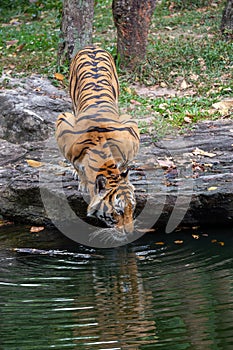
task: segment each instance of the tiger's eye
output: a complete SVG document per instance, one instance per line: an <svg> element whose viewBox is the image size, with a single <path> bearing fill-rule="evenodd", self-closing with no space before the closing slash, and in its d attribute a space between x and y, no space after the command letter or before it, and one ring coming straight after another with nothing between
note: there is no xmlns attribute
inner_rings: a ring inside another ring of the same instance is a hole
<svg viewBox="0 0 233 350"><path fill-rule="evenodd" d="M125 212L121 209L118 209L117 211L117 215L123 215L124 213Z"/></svg>

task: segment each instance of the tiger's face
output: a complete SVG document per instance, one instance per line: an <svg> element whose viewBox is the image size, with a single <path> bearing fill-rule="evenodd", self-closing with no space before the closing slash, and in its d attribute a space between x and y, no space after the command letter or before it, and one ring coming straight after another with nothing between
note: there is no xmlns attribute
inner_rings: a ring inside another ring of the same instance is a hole
<svg viewBox="0 0 233 350"><path fill-rule="evenodd" d="M134 193L134 188L133 186L126 177L122 176L116 187L107 189L109 188L104 187L93 197L88 207L87 215L96 217L105 223L108 227L112 228L116 228L119 232L126 233L132 233L134 229L133 217L134 211L136 204Z"/></svg>

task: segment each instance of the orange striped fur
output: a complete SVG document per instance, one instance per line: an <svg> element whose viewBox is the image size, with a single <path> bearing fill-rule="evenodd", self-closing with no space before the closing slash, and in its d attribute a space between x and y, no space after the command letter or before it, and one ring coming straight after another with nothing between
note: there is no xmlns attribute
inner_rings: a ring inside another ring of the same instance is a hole
<svg viewBox="0 0 233 350"><path fill-rule="evenodd" d="M89 192L91 200L88 209L87 215L99 217L109 227L116 227L119 231L133 232L133 214L135 207L134 189L128 178L128 165L137 154L139 146L139 134L137 124L129 115L119 115L118 108L119 84L115 66L112 56L101 48L90 46L79 51L72 61L70 69L70 92L74 113L63 113L58 116L56 128L56 136L59 147L64 156L72 163L79 176L80 184L80 190Z"/></svg>

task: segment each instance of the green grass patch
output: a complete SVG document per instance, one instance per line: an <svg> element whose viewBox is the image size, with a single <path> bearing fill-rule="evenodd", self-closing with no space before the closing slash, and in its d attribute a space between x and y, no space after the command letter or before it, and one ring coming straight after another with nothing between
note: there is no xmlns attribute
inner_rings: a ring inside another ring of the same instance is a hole
<svg viewBox="0 0 233 350"><path fill-rule="evenodd" d="M0 72L4 72L13 75L28 75L32 73L46 74L49 75L54 73L57 68L57 50L59 39L59 31L61 15L61 1L39 1L31 4L27 1L9 1L8 6L3 2L0 12L1 23L0 24L0 60L1 58Z"/></svg>
<svg viewBox="0 0 233 350"><path fill-rule="evenodd" d="M160 137L164 136L168 133L175 133L178 131L183 132L188 128L190 129L197 122L206 119L216 119L221 116L220 112L213 109L212 105L219 100L219 95L209 91L208 96L184 96L151 98L139 96L133 89L129 89L125 84L123 88L124 92L121 97L121 106L124 106L124 111L134 116L139 121L139 125L142 133L149 133L155 137ZM227 94L230 91L226 91Z"/></svg>
<svg viewBox="0 0 233 350"><path fill-rule="evenodd" d="M190 127L198 121L203 119L220 117L218 112L213 113L212 105L223 98L232 96L233 43L224 41L219 29L224 4L220 1L210 1L200 0L190 1L178 0L168 1L164 0L157 4L153 18L149 35L147 59L140 65L134 73L123 72L118 68L121 87L120 105L122 110L129 112L138 118L141 131L155 133L161 135L174 128L181 130L186 126ZM29 75L33 73L46 75L52 79L55 72L62 72L67 78L69 66L58 67L57 52L59 40L62 5L62 0L39 0L33 3L26 0L2 0L0 12L0 72L9 75ZM101 45L116 57L116 32L112 17L111 6L112 0L101 0L96 2L94 23L93 42ZM157 89L163 87L177 91L177 97L151 97L146 94L142 97L138 94L137 89L131 86L136 83Z"/></svg>

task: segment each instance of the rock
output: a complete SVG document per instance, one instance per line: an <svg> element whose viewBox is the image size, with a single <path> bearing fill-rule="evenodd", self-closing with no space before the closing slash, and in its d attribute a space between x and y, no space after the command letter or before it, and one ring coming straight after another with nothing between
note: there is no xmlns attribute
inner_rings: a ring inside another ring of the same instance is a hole
<svg viewBox="0 0 233 350"><path fill-rule="evenodd" d="M19 145L11 143L5 140L1 139L0 140L1 147L0 150L0 166L2 166L6 165L10 163L14 163L15 161L19 160L25 156L27 152L26 149Z"/></svg>
<svg viewBox="0 0 233 350"><path fill-rule="evenodd" d="M18 143L38 141L47 139L50 134L54 132L54 123L57 115L64 110L70 110L70 102L60 98L65 94L54 87L46 80L36 76L28 79L24 82L17 79L13 79L6 82L3 76L1 82L7 89L1 91L0 98L0 138L4 139L12 143Z"/></svg>
<svg viewBox="0 0 233 350"><path fill-rule="evenodd" d="M86 221L86 210L88 199L78 192L78 182L72 178L72 171L59 152L54 139L54 122L59 112L70 110L70 101L67 97L67 93L56 88L48 81L39 77L33 77L25 80L5 82L6 88L0 92L0 133L1 137L0 160L0 214L5 218L22 223L26 223L49 226L54 224L54 218L58 220L63 216L67 220L71 219L74 212ZM145 228L154 227L166 227L167 232L172 231L179 224L187 226L208 225L232 225L233 217L233 159L232 155L233 145L233 120L220 120L203 122L196 125L194 129L182 137L166 138L154 143L149 136L142 136L140 152L132 165L130 174L131 180L135 187L137 202L136 214L138 222L143 222ZM39 167L30 166L27 160L35 160L41 162ZM73 212L66 212L65 208L66 202L72 208Z"/></svg>

